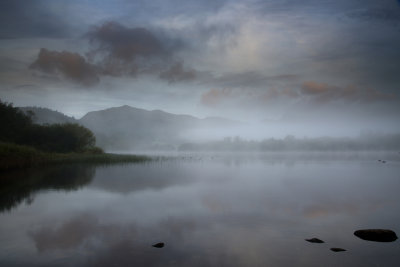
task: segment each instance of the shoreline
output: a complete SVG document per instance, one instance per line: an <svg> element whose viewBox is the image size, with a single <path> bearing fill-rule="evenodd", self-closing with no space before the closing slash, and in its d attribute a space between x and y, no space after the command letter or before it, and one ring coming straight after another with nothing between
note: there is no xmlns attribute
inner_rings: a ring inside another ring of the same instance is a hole
<svg viewBox="0 0 400 267"><path fill-rule="evenodd" d="M87 163L104 164L127 163L136 163L150 161L154 159L154 157L139 155L126 155L107 153L51 153L38 150L32 147L8 143L0 143L0 171L5 171L17 169L24 169L34 167L44 166L69 163Z"/></svg>

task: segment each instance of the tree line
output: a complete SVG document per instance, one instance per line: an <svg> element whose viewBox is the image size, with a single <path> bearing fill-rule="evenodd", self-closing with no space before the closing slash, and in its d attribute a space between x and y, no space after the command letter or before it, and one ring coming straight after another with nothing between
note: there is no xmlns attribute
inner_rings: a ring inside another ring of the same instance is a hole
<svg viewBox="0 0 400 267"><path fill-rule="evenodd" d="M95 152L101 152L100 148L95 147L96 139L93 133L88 129L76 123L51 124L41 125L33 123L32 120L33 113L28 111L27 114L15 107L10 103L5 103L0 100L0 142L31 146L43 151L50 152L66 153L71 152L75 152L79 153L88 151Z"/></svg>
<svg viewBox="0 0 400 267"><path fill-rule="evenodd" d="M270 138L258 141L250 140L246 140L239 137L227 137L222 140L199 143L187 143L180 145L178 149L181 151L375 151L379 150L386 151L400 151L400 134L364 134L357 137L335 137L297 138L291 135L281 139L275 138Z"/></svg>

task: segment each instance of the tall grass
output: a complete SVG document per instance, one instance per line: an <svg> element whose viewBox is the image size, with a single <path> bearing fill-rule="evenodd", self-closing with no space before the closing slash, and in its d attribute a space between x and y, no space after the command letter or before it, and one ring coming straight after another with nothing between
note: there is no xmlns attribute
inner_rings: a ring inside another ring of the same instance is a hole
<svg viewBox="0 0 400 267"><path fill-rule="evenodd" d="M143 162L151 160L151 157L136 155L124 155L104 153L95 153L91 152L81 153L49 153L38 150L32 147L0 142L0 170L4 170L24 168L30 167L64 163L96 163L103 164L137 162Z"/></svg>

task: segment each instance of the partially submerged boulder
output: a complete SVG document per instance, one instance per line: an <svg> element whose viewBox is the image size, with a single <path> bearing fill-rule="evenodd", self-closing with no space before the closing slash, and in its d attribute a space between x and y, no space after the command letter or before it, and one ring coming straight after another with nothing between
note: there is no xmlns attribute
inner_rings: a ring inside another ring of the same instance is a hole
<svg viewBox="0 0 400 267"><path fill-rule="evenodd" d="M317 238L312 238L310 239L304 239L307 241L313 243L323 243L325 242Z"/></svg>
<svg viewBox="0 0 400 267"><path fill-rule="evenodd" d="M158 243L155 244L151 246L157 248L162 248L166 245L162 242Z"/></svg>
<svg viewBox="0 0 400 267"><path fill-rule="evenodd" d="M330 248L331 251L336 252L342 252L346 251L346 249L340 248Z"/></svg>
<svg viewBox="0 0 400 267"><path fill-rule="evenodd" d="M391 230L385 229L365 229L361 230L354 231L354 235L364 240L379 242L392 242L398 239L398 238L395 232Z"/></svg>

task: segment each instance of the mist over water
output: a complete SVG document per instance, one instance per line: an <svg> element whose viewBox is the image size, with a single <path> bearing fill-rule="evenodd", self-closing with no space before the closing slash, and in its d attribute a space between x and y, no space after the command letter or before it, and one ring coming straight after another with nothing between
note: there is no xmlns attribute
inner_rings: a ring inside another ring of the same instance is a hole
<svg viewBox="0 0 400 267"><path fill-rule="evenodd" d="M122 266L263 266L267 265L280 266L397 266L399 243L380 243L364 241L352 235L355 230L366 228L387 228L399 232L399 181L400 159L398 154L296 153L249 154L241 156L237 154L196 154L179 155L151 163L108 166L68 166L70 179L64 180L64 185L45 182L49 173L54 181L64 172L25 171L23 175L33 182L33 177L40 177L36 187L13 204L7 198L9 208L0 214L0 252L1 263L5 266L110 266L114 264ZM327 242L323 244L311 244L303 239L317 237ZM340 247L348 250L340 255L330 251L330 247ZM12 192L21 187L16 183L8 188L6 183L2 187ZM165 248L155 249L150 246L158 242L165 242ZM382 158L388 161L385 165L377 161Z"/></svg>
<svg viewBox="0 0 400 267"><path fill-rule="evenodd" d="M211 0L135 0L69 1L39 0L35 1L1 0L0 5L0 172L0 267L172 266L284 266L360 266L398 266L400 261L400 242L381 243L362 240L352 234L355 230L373 228L390 229L400 234L400 130L399 51L400 1L390 0ZM304 240L312 238L322 239L325 243L314 244ZM71 162L104 162L108 164L71 164ZM142 154L150 157L115 155L111 154Z"/></svg>

